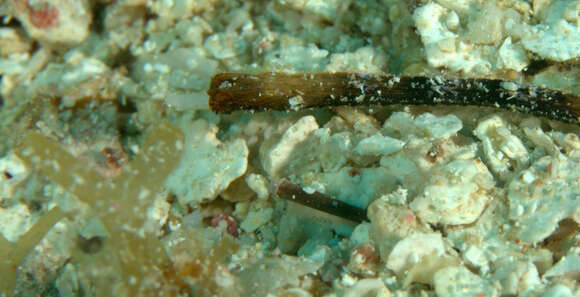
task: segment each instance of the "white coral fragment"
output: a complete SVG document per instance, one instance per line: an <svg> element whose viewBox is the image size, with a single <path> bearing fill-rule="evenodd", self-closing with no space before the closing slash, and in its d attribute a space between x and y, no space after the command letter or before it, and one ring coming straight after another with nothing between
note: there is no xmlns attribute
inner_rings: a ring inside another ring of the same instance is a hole
<svg viewBox="0 0 580 297"><path fill-rule="evenodd" d="M167 187L177 194L182 203L211 201L234 180L244 174L246 170L249 151L245 141L241 139L223 142L216 138L217 126L209 124L204 120L197 120L187 127L186 139L184 156L178 168L172 173L167 182Z"/></svg>
<svg viewBox="0 0 580 297"><path fill-rule="evenodd" d="M490 198L489 191L494 185L493 177L484 164L479 160L456 160L444 166L441 171L436 172L431 178L423 193L414 200L410 206L423 221L431 223L439 223L447 225L468 224L476 220L484 209L487 202Z"/></svg>

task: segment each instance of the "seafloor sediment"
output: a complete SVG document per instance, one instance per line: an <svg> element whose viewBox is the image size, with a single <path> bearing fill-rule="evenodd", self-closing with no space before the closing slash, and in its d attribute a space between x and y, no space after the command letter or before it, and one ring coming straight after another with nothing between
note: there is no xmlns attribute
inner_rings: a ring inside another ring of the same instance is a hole
<svg viewBox="0 0 580 297"><path fill-rule="evenodd" d="M532 296L580 296L580 126L523 113L471 106L399 106L331 107L292 111L238 112L222 116L209 111L207 91L211 76L223 72L348 72L456 78L505 79L505 87L529 85L580 95L580 0L427 1L287 0L265 1L185 0L7 0L0 3L0 174L0 296ZM367 220L356 222L286 200L294 196L332 198L366 211Z"/></svg>

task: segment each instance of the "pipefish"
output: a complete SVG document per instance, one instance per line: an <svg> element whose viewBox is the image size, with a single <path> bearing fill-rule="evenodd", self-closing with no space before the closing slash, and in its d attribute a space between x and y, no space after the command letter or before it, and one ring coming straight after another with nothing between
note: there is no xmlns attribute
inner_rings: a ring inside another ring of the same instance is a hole
<svg viewBox="0 0 580 297"><path fill-rule="evenodd" d="M300 110L306 108L348 105L352 106L365 105L467 105L492 107L534 115L568 123L580 124L580 96L551 89L497 79L459 79L439 77L382 75L355 73L302 73L294 74L271 72L258 74L230 73L217 74L212 78L208 92L210 108L217 113L228 113L238 110L264 111L269 110Z"/></svg>

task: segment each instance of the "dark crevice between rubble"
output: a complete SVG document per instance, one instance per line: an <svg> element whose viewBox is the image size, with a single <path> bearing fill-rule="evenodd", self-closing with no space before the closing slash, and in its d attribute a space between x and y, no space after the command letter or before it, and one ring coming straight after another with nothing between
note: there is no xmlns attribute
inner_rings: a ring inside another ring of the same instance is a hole
<svg viewBox="0 0 580 297"><path fill-rule="evenodd" d="M527 76L534 76L553 64L549 61L544 59L540 60L535 60L530 63L523 71L526 77Z"/></svg>
<svg viewBox="0 0 580 297"><path fill-rule="evenodd" d="M93 17L92 21L90 25L90 31L99 34L103 34L105 31L105 20L106 8L109 4L105 2L99 1L93 1L91 10L93 13Z"/></svg>
<svg viewBox="0 0 580 297"><path fill-rule="evenodd" d="M576 235L580 233L580 225L571 219L567 218L559 222L558 226L555 231L540 244L540 247L545 248L549 250L553 253L553 259L554 263L558 262L567 252L569 248L571 248L573 244L573 239Z"/></svg>

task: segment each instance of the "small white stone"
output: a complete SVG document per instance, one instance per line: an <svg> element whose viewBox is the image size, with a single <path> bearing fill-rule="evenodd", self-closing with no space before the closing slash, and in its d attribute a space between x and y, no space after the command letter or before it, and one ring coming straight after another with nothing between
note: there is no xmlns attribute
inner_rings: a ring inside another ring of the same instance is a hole
<svg viewBox="0 0 580 297"><path fill-rule="evenodd" d="M479 138L482 142L486 159L486 164L504 181L508 181L517 173L529 164L529 155L527 150L520 139L516 136L512 134L507 125L499 116L493 116L480 122L474 132L475 136Z"/></svg>
<svg viewBox="0 0 580 297"><path fill-rule="evenodd" d="M378 248L382 259L387 259L395 246L402 239L414 232L429 232L428 228L425 228L417 219L414 213L406 206L392 205L381 199L376 199L368 208L367 215L371 222L371 236ZM395 265L399 266L400 264Z"/></svg>
<svg viewBox="0 0 580 297"><path fill-rule="evenodd" d="M245 218L240 225L240 228L246 232L254 232L258 228L262 226L268 222L272 218L273 212L273 208L260 208L256 207L256 208L252 207Z"/></svg>
<svg viewBox="0 0 580 297"><path fill-rule="evenodd" d="M455 11L451 11L447 16L446 20L445 21L446 26L451 30L457 30L460 23L459 17Z"/></svg>
<svg viewBox="0 0 580 297"><path fill-rule="evenodd" d="M462 37L450 31L446 26L445 21L447 17L452 11L434 2L430 2L418 8L413 13L413 18L414 22L425 48L427 59L430 65L434 67L445 67L453 71L461 71L467 73L489 73L492 67L491 62L485 58L484 52L481 47L476 47L461 39Z"/></svg>
<svg viewBox="0 0 580 297"><path fill-rule="evenodd" d="M328 57L329 52L327 50L319 48L313 44L307 46L299 45L294 45L283 47L280 49L269 53L265 56L264 61L266 69L291 71L289 70L300 71L310 71L314 72L323 70L328 63L329 58Z"/></svg>
<svg viewBox="0 0 580 297"><path fill-rule="evenodd" d="M414 123L417 127L425 132L426 136L437 139L445 139L455 135L458 131L462 129L462 124L461 120L454 115L450 115L442 116L438 117L429 113L425 113L415 118Z"/></svg>
<svg viewBox="0 0 580 297"><path fill-rule="evenodd" d="M503 68L514 70L519 72L523 69L530 63L524 49L520 45L516 45L512 44L511 37L507 37L502 45L498 51L500 67Z"/></svg>
<svg viewBox="0 0 580 297"><path fill-rule="evenodd" d="M16 28L6 27L2 27L0 30L0 44L3 44L0 48L0 58L6 57L9 59L13 59L17 57L26 57L30 56L27 53L30 49L32 45L32 41L26 38L24 32ZM6 70L1 70L0 73L6 73ZM3 64L3 59L0 59L0 64Z"/></svg>
<svg viewBox="0 0 580 297"><path fill-rule="evenodd" d="M389 155L394 153L400 150L404 147L404 142L397 139L386 136L383 136L379 134L375 134L360 141L355 148L355 152L361 155L370 155L374 156L385 155Z"/></svg>
<svg viewBox="0 0 580 297"><path fill-rule="evenodd" d="M532 141L535 146L539 148L543 148L547 153L552 154L559 153L560 150L549 135L547 134L541 129L539 120L528 120L523 122L522 122L521 126L525 134L530 141Z"/></svg>
<svg viewBox="0 0 580 297"><path fill-rule="evenodd" d="M470 245L467 249L463 255L467 263L476 267L480 270L481 274L486 275L489 270L489 262L487 258L482 249L481 249L474 245Z"/></svg>
<svg viewBox="0 0 580 297"><path fill-rule="evenodd" d="M380 167L361 168L361 169L345 166L338 171L320 174L320 180L325 186L325 194L329 195L339 200L358 207L365 208L373 201L382 195L394 190L395 183L387 169Z"/></svg>
<svg viewBox="0 0 580 297"><path fill-rule="evenodd" d="M363 47L358 49L352 53L349 52L345 53L335 53L330 56L330 62L326 67L325 71L332 72L358 72L382 74L387 65L388 59L383 52L369 46L370 47ZM373 95L373 93L367 93L367 95Z"/></svg>
<svg viewBox="0 0 580 297"><path fill-rule="evenodd" d="M570 297L577 296L571 290L571 289L561 284L557 284L545 291L540 297Z"/></svg>
<svg viewBox="0 0 580 297"><path fill-rule="evenodd" d="M235 32L222 32L211 35L207 38L204 43L204 47L217 59L225 59L232 58L239 55L243 53L247 46L245 41Z"/></svg>
<svg viewBox="0 0 580 297"><path fill-rule="evenodd" d="M533 27L534 34L530 34L530 37L520 41L524 48L538 55L542 58L558 61L565 61L580 57L580 30L577 25L570 24L565 20L561 19L551 24L540 24Z"/></svg>
<svg viewBox="0 0 580 297"><path fill-rule="evenodd" d="M33 221L32 216L27 206L23 204L18 204L8 208L0 208L0 233L9 241L13 242L17 241L20 236L26 233L29 228L33 226Z"/></svg>
<svg viewBox="0 0 580 297"><path fill-rule="evenodd" d="M502 295L515 295L519 296L523 295L527 292L531 291L541 284L540 277L535 265L530 262L514 261L506 260L495 263L498 267L491 278L491 280L496 280L501 283L502 291Z"/></svg>
<svg viewBox="0 0 580 297"><path fill-rule="evenodd" d="M355 227L355 228L351 234L350 238L350 242L351 246L355 246L355 247L363 245L363 244L371 242L371 234L370 236L371 228L371 224L367 223L362 223Z"/></svg>
<svg viewBox="0 0 580 297"><path fill-rule="evenodd" d="M559 262L557 263L543 275L543 279L553 279L555 278L560 279L564 278L572 280L577 279L580 272L580 248L571 248L565 256L561 258Z"/></svg>
<svg viewBox="0 0 580 297"><path fill-rule="evenodd" d="M29 171L22 160L12 153L7 154L7 155L0 159L0 199L7 199L12 197L16 188L22 181L28 177Z"/></svg>
<svg viewBox="0 0 580 297"><path fill-rule="evenodd" d="M266 200L269 196L269 192L267 184L267 181L265 177L259 174L252 173L248 175L247 175L245 180L249 188L254 191L257 195L258 199Z"/></svg>
<svg viewBox="0 0 580 297"><path fill-rule="evenodd" d="M331 259L332 255L332 251L330 247L325 244L325 240L318 237L312 237L306 241L298 251L297 256L304 257L315 262L324 263Z"/></svg>
<svg viewBox="0 0 580 297"><path fill-rule="evenodd" d="M439 233L420 234L414 234L407 237L397 243L388 257L387 262L387 267L399 275L408 270L424 257L436 257L444 255L445 251L446 251L443 239ZM417 261L412 261L414 257Z"/></svg>
<svg viewBox="0 0 580 297"><path fill-rule="evenodd" d="M409 113L405 112L395 112L384 122L383 127L384 134L394 137L404 139L405 136L417 134L418 132L414 122L413 116Z"/></svg>
<svg viewBox="0 0 580 297"><path fill-rule="evenodd" d="M390 291L385 285L381 278L376 278L372 279L363 279L358 281L349 288L344 292L343 297L357 297L361 296L378 297L388 297L392 296Z"/></svg>
<svg viewBox="0 0 580 297"><path fill-rule="evenodd" d="M410 206L423 221L431 223L448 225L469 224L476 220L481 214L490 198L488 192L493 188L494 182L493 177L482 162L479 160L457 160L451 162L443 167L441 171L437 171L435 175L432 176L423 193L413 200Z"/></svg>
<svg viewBox="0 0 580 297"><path fill-rule="evenodd" d="M70 1L66 0L46 0L44 1L28 1L23 4L20 2L14 1L8 2L13 4L13 11L15 15L31 37L49 44L77 44L83 41L89 34L89 26L93 18L91 12L91 8L87 0Z"/></svg>
<svg viewBox="0 0 580 297"><path fill-rule="evenodd" d="M524 183L528 184L532 183L535 179L535 178L534 174L530 171L525 170L523 174L522 173L521 179Z"/></svg>
<svg viewBox="0 0 580 297"><path fill-rule="evenodd" d="M304 100L302 96L299 95L289 98L288 101L291 110L297 111L299 110L303 107L304 103Z"/></svg>
<svg viewBox="0 0 580 297"><path fill-rule="evenodd" d="M319 128L315 118L312 116L305 116L288 128L284 133L278 143L264 153L262 157L262 165L264 170L272 177L276 177L282 166L285 165L293 151L314 131Z"/></svg>
<svg viewBox="0 0 580 297"><path fill-rule="evenodd" d="M348 287L352 286L355 284L356 284L357 279L351 275L347 273L344 273L341 279L341 284Z"/></svg>
<svg viewBox="0 0 580 297"><path fill-rule="evenodd" d="M499 296L499 290L492 282L483 279L469 271L468 269L462 266L452 266L441 269L434 274L434 285L437 296L459 297L468 296L478 296L495 297Z"/></svg>
<svg viewBox="0 0 580 297"><path fill-rule="evenodd" d="M225 143L216 138L217 126L208 124L205 120L198 120L188 125L182 130L186 131L185 150L181 162L176 170L171 174L166 183L168 188L178 195L181 203L186 204L190 202L210 202L234 180L244 174L247 167L248 147L243 139L236 139ZM183 122L191 121L187 119Z"/></svg>
<svg viewBox="0 0 580 297"><path fill-rule="evenodd" d="M387 202L392 205L396 205L403 206L407 204L407 202L408 190L402 187L398 187L394 192L381 196L380 199Z"/></svg>
<svg viewBox="0 0 580 297"><path fill-rule="evenodd" d="M578 220L580 216L580 202L578 198L580 194L580 164L567 158L563 155L559 154L555 156L546 156L539 159L528 169L522 172L523 176L530 175L535 177L534 182L529 183L521 179L515 179L509 184L507 196L509 200L509 218L519 223L517 227L517 238L528 243L536 243L543 240L555 231L560 221L567 218Z"/></svg>

